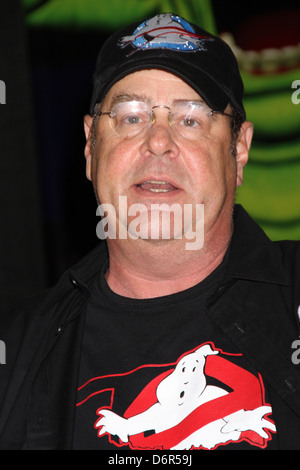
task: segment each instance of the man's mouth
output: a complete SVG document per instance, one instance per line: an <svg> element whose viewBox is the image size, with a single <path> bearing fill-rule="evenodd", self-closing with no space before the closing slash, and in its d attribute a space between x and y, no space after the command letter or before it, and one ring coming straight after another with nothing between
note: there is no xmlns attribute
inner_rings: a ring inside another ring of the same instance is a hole
<svg viewBox="0 0 300 470"><path fill-rule="evenodd" d="M141 188L143 190L149 191L155 193L167 193L175 190L179 188L174 186L174 185L167 181L159 180L147 180L137 185L137 187Z"/></svg>

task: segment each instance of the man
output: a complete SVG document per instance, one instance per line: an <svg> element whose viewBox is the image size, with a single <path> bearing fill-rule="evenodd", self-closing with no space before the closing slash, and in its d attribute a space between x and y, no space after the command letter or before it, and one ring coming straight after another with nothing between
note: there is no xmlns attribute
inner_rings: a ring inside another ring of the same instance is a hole
<svg viewBox="0 0 300 470"><path fill-rule="evenodd" d="M300 377L293 349L299 334L297 312L300 302L299 243L272 243L241 207L234 205L236 187L241 185L251 143L253 128L246 118L242 102L243 87L235 58L228 46L216 37L175 15L167 13L124 28L110 37L100 52L96 67L90 113L85 119L86 146L85 151L87 177L92 181L102 221L98 234L107 240L62 277L57 286L25 305L23 311L2 320L1 335L7 347L7 364L1 371L0 448L33 449L187 450L196 449L300 449Z"/></svg>

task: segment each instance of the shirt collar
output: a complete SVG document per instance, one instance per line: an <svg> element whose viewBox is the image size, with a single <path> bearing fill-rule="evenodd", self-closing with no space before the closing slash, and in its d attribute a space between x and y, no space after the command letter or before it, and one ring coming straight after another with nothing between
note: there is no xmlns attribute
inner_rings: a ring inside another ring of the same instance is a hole
<svg viewBox="0 0 300 470"><path fill-rule="evenodd" d="M240 205L236 205L234 209L234 229L232 238L229 249L229 255L226 273L227 277L287 285L291 284L285 272L282 263L281 256L281 252L277 244L272 242L263 231Z"/></svg>

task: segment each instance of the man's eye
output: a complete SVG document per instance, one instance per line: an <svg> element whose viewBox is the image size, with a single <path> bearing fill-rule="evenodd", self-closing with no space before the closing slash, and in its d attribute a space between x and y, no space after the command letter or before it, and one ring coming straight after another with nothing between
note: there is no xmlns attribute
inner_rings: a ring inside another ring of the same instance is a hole
<svg viewBox="0 0 300 470"><path fill-rule="evenodd" d="M138 124L143 121L142 120L140 116L136 115L131 115L133 116L128 116L127 121L130 124Z"/></svg>
<svg viewBox="0 0 300 470"><path fill-rule="evenodd" d="M182 119L182 123L185 127L189 127L191 128L199 126L199 122L194 118L190 117L184 117L186 118Z"/></svg>
<svg viewBox="0 0 300 470"><path fill-rule="evenodd" d="M142 120L140 116L138 115L131 115L127 116L124 120L126 123L131 124L138 124L142 122Z"/></svg>

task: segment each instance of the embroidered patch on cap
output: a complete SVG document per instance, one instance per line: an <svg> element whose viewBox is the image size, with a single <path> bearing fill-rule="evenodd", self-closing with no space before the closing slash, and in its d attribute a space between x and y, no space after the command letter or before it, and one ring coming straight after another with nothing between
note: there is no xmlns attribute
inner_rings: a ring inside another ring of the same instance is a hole
<svg viewBox="0 0 300 470"><path fill-rule="evenodd" d="M132 35L121 38L118 45L123 48L130 45L135 49L128 54L128 56L139 50L154 49L169 49L184 52L189 52L202 51L206 50L204 46L206 41L213 41L214 39L210 37L197 34L193 27L187 21L176 15L169 13L157 15L141 23L135 30Z"/></svg>

